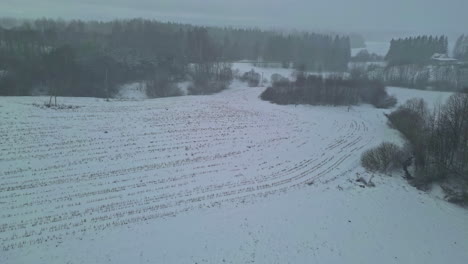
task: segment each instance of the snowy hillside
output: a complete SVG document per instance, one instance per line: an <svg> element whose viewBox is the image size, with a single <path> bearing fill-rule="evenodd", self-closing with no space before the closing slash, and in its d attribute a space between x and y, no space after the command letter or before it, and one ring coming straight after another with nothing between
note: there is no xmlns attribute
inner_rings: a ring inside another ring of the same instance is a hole
<svg viewBox="0 0 468 264"><path fill-rule="evenodd" d="M78 107L65 110L44 109L33 105L45 102L47 97L0 97L0 263L314 263L465 263L468 258L468 211L410 187L398 174L392 177L377 175L374 179L376 188L364 188L355 182L357 175L370 178L359 165L360 153L384 140L400 141L397 133L387 127L384 112L367 105L352 108L348 111L347 107L281 106L262 101L258 97L264 88L249 88L235 81L231 88L219 94L208 96L187 96L149 100L108 102L93 98L59 98L61 103ZM393 88L389 91L401 99L416 96L439 99L438 93Z"/></svg>

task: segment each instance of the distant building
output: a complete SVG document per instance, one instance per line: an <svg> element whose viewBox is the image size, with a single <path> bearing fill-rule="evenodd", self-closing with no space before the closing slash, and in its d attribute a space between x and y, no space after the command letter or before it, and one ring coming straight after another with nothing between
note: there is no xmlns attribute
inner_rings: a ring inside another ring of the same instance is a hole
<svg viewBox="0 0 468 264"><path fill-rule="evenodd" d="M457 64L458 60L450 57L446 54L435 53L431 58L431 61L436 64L441 65L450 65Z"/></svg>

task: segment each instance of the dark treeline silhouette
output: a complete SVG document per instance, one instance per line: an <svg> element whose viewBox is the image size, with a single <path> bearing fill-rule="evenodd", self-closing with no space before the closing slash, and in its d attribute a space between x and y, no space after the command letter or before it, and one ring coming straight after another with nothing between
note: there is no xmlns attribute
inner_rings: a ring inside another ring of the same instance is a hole
<svg viewBox="0 0 468 264"><path fill-rule="evenodd" d="M261 99L279 104L301 104L324 105L355 105L359 103L369 103L379 108L387 108L396 105L396 98L389 96L386 91L385 87L380 81L374 81L363 78L352 78L334 77L324 78L321 76L311 75L307 76L302 73L298 73L296 81L292 82L286 80L282 80L273 84L272 87L267 88L261 95Z"/></svg>
<svg viewBox="0 0 468 264"><path fill-rule="evenodd" d="M456 59L464 61L468 61L468 34L467 36L463 35L461 35L457 40L455 44L454 51L454 56Z"/></svg>
<svg viewBox="0 0 468 264"><path fill-rule="evenodd" d="M257 29L215 28L208 28L209 33L221 48L221 56L224 60L233 61L242 59L255 60L261 59L268 62L280 62L284 64L292 63L297 67L305 65L306 69L310 70L345 71L351 56L351 42L350 37L346 36L320 34L312 33L296 33L286 34L270 31L264 31ZM352 39L356 39L356 35L352 35Z"/></svg>
<svg viewBox="0 0 468 264"><path fill-rule="evenodd" d="M348 37L333 37L315 34L306 34L296 38L289 36L284 36L278 35L269 37L263 48L263 54L262 58L267 61L293 62L296 68L299 65L305 65L306 70L345 71L350 58L350 43Z"/></svg>
<svg viewBox="0 0 468 264"><path fill-rule="evenodd" d="M127 82L143 80L150 80L155 88L155 83L180 81L196 74L188 65L195 64L204 64L197 69L197 73L210 74L225 72L216 67L222 62L246 59L283 62L305 65L310 69L336 71L345 69L350 57L350 38L346 37L304 33L296 33L287 35L271 31L227 28L201 27L139 19L104 22L90 21L92 22L41 19L33 21L27 21L19 25L12 23L8 29L0 27L0 69L3 73L0 79L0 95L29 95L35 89L44 89L56 95L105 97L115 92L118 85ZM167 91L157 91L153 90L152 95L167 94ZM205 77L214 80L226 79L224 76ZM164 75L156 80L155 75Z"/></svg>
<svg viewBox="0 0 468 264"><path fill-rule="evenodd" d="M445 36L436 37L424 35L424 36L411 37L403 39L392 40L390 48L385 58L386 61L388 61L389 65L420 64L424 64L429 62L432 56L436 53L447 54L448 50L448 38Z"/></svg>
<svg viewBox="0 0 468 264"><path fill-rule="evenodd" d="M0 80L0 95L29 95L34 89L45 89L52 95L107 97L114 92L119 84L139 80L149 80L153 83L170 82L184 79L188 73L187 67L189 63L195 63L211 65L219 60L214 42L209 36L205 28L192 27L179 31L174 25L141 20L107 22L86 22L77 21L67 22L43 19L16 27L0 30L0 69L7 72ZM168 94L164 91L169 86L165 83L161 91L150 90L149 96ZM156 75L158 80L154 82Z"/></svg>

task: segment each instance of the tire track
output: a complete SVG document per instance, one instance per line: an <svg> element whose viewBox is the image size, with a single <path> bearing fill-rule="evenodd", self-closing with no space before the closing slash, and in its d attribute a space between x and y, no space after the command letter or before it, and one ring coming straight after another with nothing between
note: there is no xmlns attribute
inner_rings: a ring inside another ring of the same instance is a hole
<svg viewBox="0 0 468 264"><path fill-rule="evenodd" d="M366 122L355 116L340 118L343 113L336 110L330 111L325 108L309 108L300 110L290 107L272 105L258 100L259 89L228 90L215 96L173 98L140 102L95 103L86 101L86 106L72 111L54 112L34 109L28 104L24 104L27 122L9 124L11 129L0 123L0 131L8 131L8 143L0 149L0 245L2 250L12 250L84 235L88 233L170 216L202 207L220 206L224 203L239 203L300 188L312 181L330 182L350 171L350 167L362 149L373 140ZM47 122L62 124L56 128ZM330 115L323 119L324 112Z"/></svg>

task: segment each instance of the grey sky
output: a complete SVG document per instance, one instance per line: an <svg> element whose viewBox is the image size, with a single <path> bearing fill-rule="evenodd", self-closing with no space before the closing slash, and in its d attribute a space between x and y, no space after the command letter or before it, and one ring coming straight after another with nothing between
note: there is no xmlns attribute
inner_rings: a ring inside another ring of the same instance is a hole
<svg viewBox="0 0 468 264"><path fill-rule="evenodd" d="M292 28L316 30L353 31L396 31L417 32L450 33L468 31L468 0L281 0L148 0L0 0L0 16L32 18L46 17L70 19L74 18L93 19L104 19L140 17L151 18L167 21L212 25L257 26L265 28Z"/></svg>

